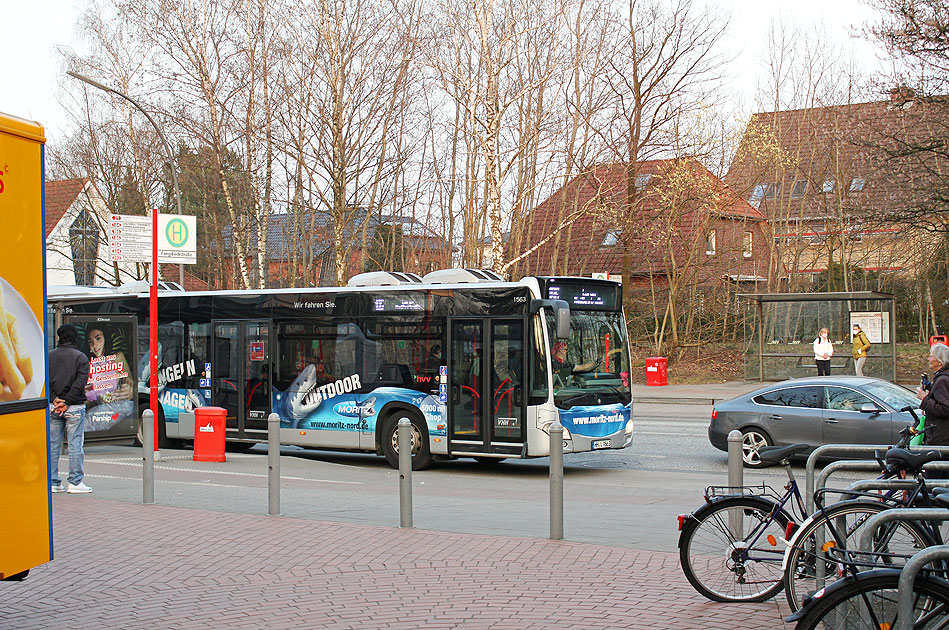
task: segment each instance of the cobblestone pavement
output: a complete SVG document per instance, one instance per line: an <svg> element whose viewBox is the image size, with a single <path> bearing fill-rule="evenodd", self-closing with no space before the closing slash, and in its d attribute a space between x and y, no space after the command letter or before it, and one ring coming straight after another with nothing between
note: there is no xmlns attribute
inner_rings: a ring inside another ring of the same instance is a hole
<svg viewBox="0 0 949 630"><path fill-rule="evenodd" d="M95 496L53 495L55 560L34 569L24 582L0 582L0 628L123 628L408 628L659 628L673 630L740 627L745 630L782 628L787 609L782 598L759 604L720 604L707 601L692 590L679 569L676 554L499 535L473 535L238 514L178 507L136 505L96 498Z"/></svg>

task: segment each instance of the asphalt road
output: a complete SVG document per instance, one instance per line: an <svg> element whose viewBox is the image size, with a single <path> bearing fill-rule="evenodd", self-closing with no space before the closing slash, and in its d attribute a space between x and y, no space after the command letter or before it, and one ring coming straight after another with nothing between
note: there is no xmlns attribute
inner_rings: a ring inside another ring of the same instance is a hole
<svg viewBox="0 0 949 630"><path fill-rule="evenodd" d="M635 409L634 445L624 450L566 455L565 460L565 539L576 541L648 550L675 551L677 538L677 515L700 507L705 486L726 483L727 455L709 445L706 434L710 410L709 406L642 404ZM436 462L429 470L413 473L414 525L419 529L524 536L544 538L549 534L549 492L548 459L508 460L495 466L467 460ZM282 448L281 509L287 515L321 520L399 526L399 475L380 456ZM259 445L247 453L228 453L226 463L192 462L190 450L163 451L163 461L156 464L156 500L159 504L255 514L268 511L266 447ZM97 497L139 503L142 496L140 450L129 446L87 446L86 463L87 483L93 486ZM783 468L745 472L745 483L767 481L780 488L787 478ZM803 465L794 468L803 487Z"/></svg>

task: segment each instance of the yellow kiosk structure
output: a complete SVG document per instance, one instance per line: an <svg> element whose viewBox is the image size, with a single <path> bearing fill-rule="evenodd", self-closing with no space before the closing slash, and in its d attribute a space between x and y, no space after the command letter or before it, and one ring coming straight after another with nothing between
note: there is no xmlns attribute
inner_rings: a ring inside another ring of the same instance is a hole
<svg viewBox="0 0 949 630"><path fill-rule="evenodd" d="M3 243L0 247L0 579L23 579L31 569L52 559L51 502L48 464L47 373L44 200L44 128L39 124L0 113L0 221Z"/></svg>

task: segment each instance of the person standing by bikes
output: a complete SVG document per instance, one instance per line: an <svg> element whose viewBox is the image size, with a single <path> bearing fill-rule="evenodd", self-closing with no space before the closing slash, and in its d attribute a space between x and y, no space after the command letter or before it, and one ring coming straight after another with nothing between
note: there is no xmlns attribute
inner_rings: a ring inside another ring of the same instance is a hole
<svg viewBox="0 0 949 630"><path fill-rule="evenodd" d="M926 415L925 445L949 445L949 346L941 344L934 344L930 349L928 360L933 376L928 389L921 386L916 390L916 396L921 401L919 407ZM927 471L927 478L947 478L946 471Z"/></svg>
<svg viewBox="0 0 949 630"><path fill-rule="evenodd" d="M949 445L949 346L936 343L930 349L928 361L933 374L928 390L920 386L916 391L917 398L921 401L920 407L926 416L927 433L925 443L929 445Z"/></svg>

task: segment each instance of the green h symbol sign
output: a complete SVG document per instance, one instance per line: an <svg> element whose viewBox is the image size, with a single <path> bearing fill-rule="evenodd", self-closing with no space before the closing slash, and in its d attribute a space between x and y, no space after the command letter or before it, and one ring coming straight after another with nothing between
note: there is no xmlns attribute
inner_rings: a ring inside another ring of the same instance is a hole
<svg viewBox="0 0 949 630"><path fill-rule="evenodd" d="M166 239L171 246L178 248L184 246L188 240L188 228L186 223L182 220L177 218L169 221L166 227Z"/></svg>

